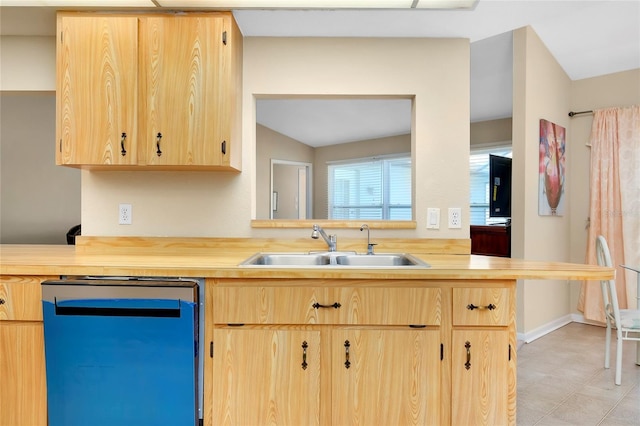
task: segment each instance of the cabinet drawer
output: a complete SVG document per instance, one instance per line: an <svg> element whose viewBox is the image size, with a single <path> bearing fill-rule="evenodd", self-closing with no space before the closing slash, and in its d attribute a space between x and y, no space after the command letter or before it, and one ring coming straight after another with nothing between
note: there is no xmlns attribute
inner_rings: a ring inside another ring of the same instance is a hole
<svg viewBox="0 0 640 426"><path fill-rule="evenodd" d="M49 277L31 276L0 276L0 321L7 320L38 321L42 321L42 310L41 281Z"/></svg>
<svg viewBox="0 0 640 426"><path fill-rule="evenodd" d="M506 288L453 288L453 326L459 326L468 325L473 326L477 325L484 326L505 326L509 324L510 300L510 289Z"/></svg>
<svg viewBox="0 0 640 426"><path fill-rule="evenodd" d="M439 325L441 320L441 290L433 288L357 288L352 287L338 288L306 287L215 287L213 300L214 308L214 322L218 324L302 324L415 325Z"/></svg>

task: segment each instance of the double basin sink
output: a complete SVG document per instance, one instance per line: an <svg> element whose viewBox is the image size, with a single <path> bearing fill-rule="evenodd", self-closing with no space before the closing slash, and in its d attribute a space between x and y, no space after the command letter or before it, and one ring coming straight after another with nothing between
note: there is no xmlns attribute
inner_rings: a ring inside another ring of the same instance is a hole
<svg viewBox="0 0 640 426"><path fill-rule="evenodd" d="M258 253L252 256L240 264L240 266L283 267L349 267L370 268L374 267L393 268L397 267L406 268L429 268L427 263L409 254L403 253L377 254L358 254L354 252L311 252L309 253Z"/></svg>

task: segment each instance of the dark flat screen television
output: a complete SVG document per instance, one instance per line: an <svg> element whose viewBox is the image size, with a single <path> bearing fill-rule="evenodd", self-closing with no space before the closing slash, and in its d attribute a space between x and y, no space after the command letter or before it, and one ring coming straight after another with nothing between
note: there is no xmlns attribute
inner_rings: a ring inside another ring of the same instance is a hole
<svg viewBox="0 0 640 426"><path fill-rule="evenodd" d="M490 155L489 160L490 199L489 203L490 211L489 213L490 217L511 218L511 198L512 176L512 159L500 156Z"/></svg>

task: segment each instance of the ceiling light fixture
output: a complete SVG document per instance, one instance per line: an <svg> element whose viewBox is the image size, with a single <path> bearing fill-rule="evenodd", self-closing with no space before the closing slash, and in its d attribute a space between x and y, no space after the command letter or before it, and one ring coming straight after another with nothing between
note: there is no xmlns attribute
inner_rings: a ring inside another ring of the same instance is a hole
<svg viewBox="0 0 640 426"><path fill-rule="evenodd" d="M2 0L2 6L19 6L72 7L85 8L98 7L102 8L143 7L189 8L210 9L224 9L228 10L241 9L407 9L411 8L418 9L472 9L479 0Z"/></svg>

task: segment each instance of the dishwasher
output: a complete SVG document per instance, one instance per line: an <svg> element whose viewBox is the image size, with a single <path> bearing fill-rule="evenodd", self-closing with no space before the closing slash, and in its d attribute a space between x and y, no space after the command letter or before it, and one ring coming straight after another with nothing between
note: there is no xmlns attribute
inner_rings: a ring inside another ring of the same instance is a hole
<svg viewBox="0 0 640 426"><path fill-rule="evenodd" d="M58 280L50 280L42 282L48 426L129 426L194 426L202 423L202 357L198 356L198 346L202 331L204 280L170 278L99 277L64 277Z"/></svg>

